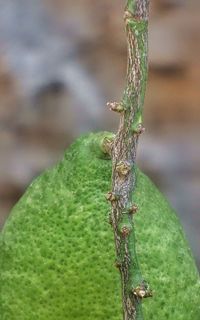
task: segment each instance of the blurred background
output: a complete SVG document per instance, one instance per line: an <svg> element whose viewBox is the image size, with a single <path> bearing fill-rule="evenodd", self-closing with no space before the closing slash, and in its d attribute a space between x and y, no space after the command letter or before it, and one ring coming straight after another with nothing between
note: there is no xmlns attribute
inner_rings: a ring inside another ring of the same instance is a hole
<svg viewBox="0 0 200 320"><path fill-rule="evenodd" d="M116 130L119 118L108 111L106 107L106 101L119 101L125 84L126 62L126 43L123 20L123 9L125 1L117 0L1 0L0 21L0 224L2 228L11 208L21 196L31 180L46 168L51 166L61 158L64 150L81 133L93 130ZM140 139L138 162L168 198L178 213L186 232L197 262L200 266L200 144L200 58L200 2L196 0L152 0L149 36L149 78L145 106L145 118L146 134Z"/></svg>

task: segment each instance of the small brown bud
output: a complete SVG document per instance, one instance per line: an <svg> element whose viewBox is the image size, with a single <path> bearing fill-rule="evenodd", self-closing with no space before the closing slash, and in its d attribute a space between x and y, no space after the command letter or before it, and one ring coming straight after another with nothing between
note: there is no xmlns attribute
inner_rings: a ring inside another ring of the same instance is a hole
<svg viewBox="0 0 200 320"><path fill-rule="evenodd" d="M151 297L153 296L152 292L149 287L147 283L144 280L139 286L133 289L133 293L136 297L141 299Z"/></svg>
<svg viewBox="0 0 200 320"><path fill-rule="evenodd" d="M121 266L121 262L118 260L116 260L115 263L115 267L118 269L120 269Z"/></svg>
<svg viewBox="0 0 200 320"><path fill-rule="evenodd" d="M125 176L130 172L131 168L130 164L129 163L124 161L120 161L116 166L116 170L121 176Z"/></svg>
<svg viewBox="0 0 200 320"><path fill-rule="evenodd" d="M124 19L126 24L131 20L133 19L133 15L130 11L126 10L124 14Z"/></svg>
<svg viewBox="0 0 200 320"><path fill-rule="evenodd" d="M124 108L122 104L115 102L108 102L107 105L111 111L118 112L118 113L122 113L124 110Z"/></svg>
<svg viewBox="0 0 200 320"><path fill-rule="evenodd" d="M140 123L135 127L133 129L133 133L137 135L140 135L145 132L145 128L142 123Z"/></svg>
<svg viewBox="0 0 200 320"><path fill-rule="evenodd" d="M113 142L114 138L109 137L105 137L102 142L101 144L101 148L103 152L103 153L107 154L111 156Z"/></svg>
<svg viewBox="0 0 200 320"><path fill-rule="evenodd" d="M123 227L122 225L121 232L122 236L125 238L130 234L131 230L128 226L124 225Z"/></svg>
<svg viewBox="0 0 200 320"><path fill-rule="evenodd" d="M132 214L133 214L137 213L138 209L138 206L135 204L133 204L129 209L129 213Z"/></svg>
<svg viewBox="0 0 200 320"><path fill-rule="evenodd" d="M111 202L116 201L119 199L119 196L112 192L108 192L106 195L106 199Z"/></svg>
<svg viewBox="0 0 200 320"><path fill-rule="evenodd" d="M108 221L108 222L112 227L113 223L111 214L109 214Z"/></svg>

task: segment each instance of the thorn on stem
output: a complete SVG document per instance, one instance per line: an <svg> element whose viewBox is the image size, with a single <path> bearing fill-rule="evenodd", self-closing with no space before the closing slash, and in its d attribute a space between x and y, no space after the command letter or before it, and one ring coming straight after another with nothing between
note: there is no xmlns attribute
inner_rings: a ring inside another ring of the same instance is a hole
<svg viewBox="0 0 200 320"><path fill-rule="evenodd" d="M117 112L118 113L122 113L124 111L124 107L123 106L121 103L113 102L108 102L107 105L111 111Z"/></svg>

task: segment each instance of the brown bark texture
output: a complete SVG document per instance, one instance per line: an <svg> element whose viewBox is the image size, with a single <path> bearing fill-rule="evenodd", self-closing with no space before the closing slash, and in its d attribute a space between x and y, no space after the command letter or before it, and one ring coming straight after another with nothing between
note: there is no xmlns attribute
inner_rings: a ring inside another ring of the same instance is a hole
<svg viewBox="0 0 200 320"><path fill-rule="evenodd" d="M139 135L144 131L142 120L142 112L146 87L148 64L148 30L149 0L129 0L126 6L124 16L126 31L128 48L127 77L126 87L121 102L109 102L108 105L112 111L118 112L120 116L120 122L118 131L111 146L111 154L113 166L112 175L112 191L108 193L107 198L111 203L112 210L111 211L110 220L114 233L116 252L116 265L119 270L121 277L123 316L123 320L136 320L143 319L141 304L142 299L152 295L147 282L143 280L135 249L134 221L133 216L139 209L134 201L134 193L136 181L135 167L136 153Z"/></svg>

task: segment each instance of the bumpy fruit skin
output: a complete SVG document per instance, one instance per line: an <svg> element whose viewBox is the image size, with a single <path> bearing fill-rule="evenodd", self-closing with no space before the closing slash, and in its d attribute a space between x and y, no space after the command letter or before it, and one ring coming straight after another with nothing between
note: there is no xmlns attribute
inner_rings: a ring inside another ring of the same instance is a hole
<svg viewBox="0 0 200 320"><path fill-rule="evenodd" d="M104 159L104 154L97 150L98 144L107 133L90 134L79 139L69 148L63 159L55 168L48 170L33 182L13 210L1 234L1 238L0 319L5 320L113 320L121 319L120 279L118 270L114 267L115 257L115 251L112 230L108 222L109 205L105 200L105 193L110 190L111 170L111 161ZM200 293L199 276L194 261L183 234L178 218L158 190L146 176L137 169L137 185L134 201L139 206L139 211L135 217L135 224L138 256L141 265L142 273L153 289L154 297L146 300L143 304L144 319L165 320L200 320Z"/></svg>

